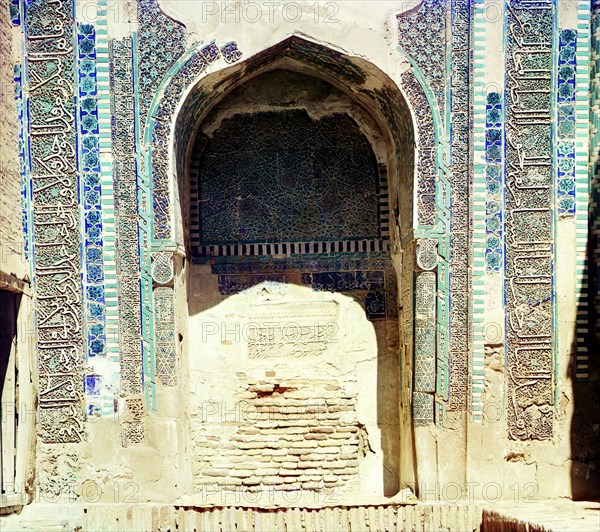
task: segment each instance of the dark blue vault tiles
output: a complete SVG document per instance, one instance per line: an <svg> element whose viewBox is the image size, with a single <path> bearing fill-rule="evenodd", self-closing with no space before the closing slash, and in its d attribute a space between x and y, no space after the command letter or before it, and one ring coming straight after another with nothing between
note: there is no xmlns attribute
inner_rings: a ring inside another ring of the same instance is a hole
<svg viewBox="0 0 600 532"><path fill-rule="evenodd" d="M351 118L341 114L314 120L302 109L239 115L224 120L211 138L198 143L202 152L194 154L200 159L200 169L192 169L192 246L196 256L295 254L331 252L382 251L389 236L389 210L387 194L387 175L379 172L373 152L366 138Z"/></svg>

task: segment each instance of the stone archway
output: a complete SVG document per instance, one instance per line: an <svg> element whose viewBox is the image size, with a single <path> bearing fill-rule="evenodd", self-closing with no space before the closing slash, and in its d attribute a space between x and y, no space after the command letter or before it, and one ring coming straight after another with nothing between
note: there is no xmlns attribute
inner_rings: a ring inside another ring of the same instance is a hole
<svg viewBox="0 0 600 532"><path fill-rule="evenodd" d="M174 336L168 333L173 327L169 324L161 331L161 314L176 315L174 291L186 292L186 287L177 283L185 263L182 258L184 249L191 258L194 244L187 224L190 219L190 210L185 196L190 187L190 167L198 126L214 106L243 82L277 67L292 71L302 71L331 84L351 99L358 106L370 110L387 150L383 157L390 184L388 208L394 220L389 238L397 250L404 246L404 261L397 255L396 272L402 275L402 304L393 306L403 308L400 318L400 350L403 370L412 368L413 342L412 276L415 267L413 233L416 226L425 227L435 218L435 193L436 153L432 119L423 90L408 70L403 77L414 104L421 106L414 116L398 87L384 74L364 60L347 57L340 53L297 37L293 37L245 61L228 68L211 67L213 74L205 75L206 67L221 58L222 66L237 62L240 54L233 42L217 49L214 43L196 51L182 67L180 79L165 86L163 97L151 117L145 138L150 148L145 158L147 178L152 175L153 203L146 203L152 216L152 278L155 286L150 292L154 302L156 329L155 333L156 375L163 385L172 386L177 382L177 375L187 374L186 361L177 373L173 364L164 364L177 348ZM401 448L410 449L410 371L403 371L402 380L403 386L402 411ZM171 189L174 174L180 176L178 189ZM411 469L409 453L405 453L405 468ZM415 152L413 139L416 132L419 149ZM172 255L178 249L182 255ZM179 382L179 388L187 386ZM173 143L165 142L170 137Z"/></svg>

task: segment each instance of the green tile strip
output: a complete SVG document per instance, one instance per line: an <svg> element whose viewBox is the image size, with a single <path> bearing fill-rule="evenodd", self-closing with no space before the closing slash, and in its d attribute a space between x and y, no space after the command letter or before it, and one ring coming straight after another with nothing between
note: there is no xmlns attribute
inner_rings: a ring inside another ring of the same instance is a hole
<svg viewBox="0 0 600 532"><path fill-rule="evenodd" d="M118 392L120 376L119 349L119 308L116 248L117 242L115 192L112 143L110 82L108 24L108 0L98 0L96 31L96 50L98 97L98 113L100 144L100 154L103 226L106 323L106 358L103 371L107 390L102 399L102 413L106 416L113 414L115 398Z"/></svg>
<svg viewBox="0 0 600 532"><path fill-rule="evenodd" d="M473 344L470 368L471 374L471 392L470 397L472 418L477 421L482 420L483 414L482 396L484 389L483 369L484 365L484 326L485 300L482 291L485 281L486 217L485 158L486 94L485 70L486 66L485 47L485 37L486 25L484 0L474 0L473 38L474 42L473 59L474 87L473 98L473 156L474 164L471 202L473 235L472 240L472 267L473 317Z"/></svg>
<svg viewBox="0 0 600 532"><path fill-rule="evenodd" d="M590 108L590 70L591 36L590 28L591 8L590 0L578 0L576 61L577 67L575 85L575 161L576 213L575 217L577 258L576 272L577 314L577 327L576 380L587 381L589 377L589 357L588 346L591 324L589 302L589 272L587 261L590 215L589 207L590 189L589 161L590 143L589 131L591 115Z"/></svg>

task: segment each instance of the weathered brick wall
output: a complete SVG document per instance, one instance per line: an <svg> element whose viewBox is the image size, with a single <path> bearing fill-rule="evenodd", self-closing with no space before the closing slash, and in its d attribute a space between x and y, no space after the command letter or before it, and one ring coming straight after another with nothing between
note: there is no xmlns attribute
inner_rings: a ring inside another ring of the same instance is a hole
<svg viewBox="0 0 600 532"><path fill-rule="evenodd" d="M6 273L21 273L16 271L14 263L20 261L22 249L20 181L18 155L18 124L14 92L14 66L12 49L13 45L13 28L9 17L8 2L1 2L0 7L0 234L1 256L0 270Z"/></svg>
<svg viewBox="0 0 600 532"><path fill-rule="evenodd" d="M395 319L369 321L362 306L355 298L340 293L320 291L292 283L264 282L233 295L221 295L210 266L195 265L189 278L188 330L189 346L189 441L192 465L190 475L195 496L231 491L242 496L247 492L278 493L298 492L309 497L323 490L343 495L393 496L398 490L400 449L398 445L399 421L398 327Z"/></svg>
<svg viewBox="0 0 600 532"><path fill-rule="evenodd" d="M239 371L236 375L239 383L233 395L236 406L234 411L220 412L223 423L235 426L232 433L222 438L203 433L202 425L198 425L194 461L194 479L196 492L208 491L214 485L222 489L272 490L313 490L346 486L357 478L359 465L368 445L366 435L357 418L356 407L356 393L345 391L347 387L334 378L310 379L287 378L279 372L265 371L262 376Z"/></svg>

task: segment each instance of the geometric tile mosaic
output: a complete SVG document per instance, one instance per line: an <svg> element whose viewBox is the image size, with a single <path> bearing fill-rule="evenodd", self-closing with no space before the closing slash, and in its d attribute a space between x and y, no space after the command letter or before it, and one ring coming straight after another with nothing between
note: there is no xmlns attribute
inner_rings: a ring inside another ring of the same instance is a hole
<svg viewBox="0 0 600 532"><path fill-rule="evenodd" d="M415 347L414 362L415 366L414 375L414 391L435 393L436 385L436 347L435 328L431 325L435 323L436 303L436 272L430 271L416 273L415 286L415 334L414 343Z"/></svg>
<svg viewBox="0 0 600 532"><path fill-rule="evenodd" d="M77 106L78 142L78 169L84 221L84 236L83 285L85 333L87 341L86 357L105 356L106 334L105 298L104 291L104 272L102 228L102 192L100 180L100 147L98 113L98 96L95 39L96 35L94 26L90 24L77 24L77 64L78 86Z"/></svg>
<svg viewBox="0 0 600 532"><path fill-rule="evenodd" d="M175 363L175 302L173 288L169 287L157 287L153 290L155 317L155 339L156 361L156 377L163 385L170 386L175 386L177 382Z"/></svg>
<svg viewBox="0 0 600 532"><path fill-rule="evenodd" d="M185 49L185 27L164 14L160 7L158 0L138 0L139 42L139 57L138 62L140 71L139 80L139 110L140 126L143 131L147 113L163 76L182 54Z"/></svg>
<svg viewBox="0 0 600 532"><path fill-rule="evenodd" d="M557 158L558 180L556 185L558 214L562 217L574 216L576 211L575 149L575 132L576 62L577 31L573 30L560 30L559 35L558 65L557 108Z"/></svg>
<svg viewBox="0 0 600 532"><path fill-rule="evenodd" d="M18 27L21 23L20 4L20 0L9 0L9 11L11 22Z"/></svg>
<svg viewBox="0 0 600 532"><path fill-rule="evenodd" d="M486 247L485 258L487 271L503 271L504 243L503 239L504 229L504 193L505 187L503 165L504 152L503 131L503 120L502 97L498 92L487 93L486 112L485 149L486 169Z"/></svg>
<svg viewBox="0 0 600 532"><path fill-rule="evenodd" d="M434 395L430 393L414 391L412 395L412 414L415 425L426 425L434 422Z"/></svg>
<svg viewBox="0 0 600 532"><path fill-rule="evenodd" d="M445 97L446 74L445 70L446 48L446 12L447 2L436 0L422 0L417 7L409 10L397 16L399 43L402 48L413 60L424 74L432 89L433 95L437 102L443 116ZM421 34L422 38L416 39L415 33Z"/></svg>
<svg viewBox="0 0 600 532"><path fill-rule="evenodd" d="M367 140L352 119L345 115L334 115L313 121L305 111L293 110L239 115L225 119L213 136L203 143L203 155L200 160L198 210L198 220L191 220L198 232L192 235L192 244L199 247L200 255L216 250L218 254L257 255L336 251L370 250L378 240L377 250L389 236L389 212L386 186L382 189L375 157Z"/></svg>

